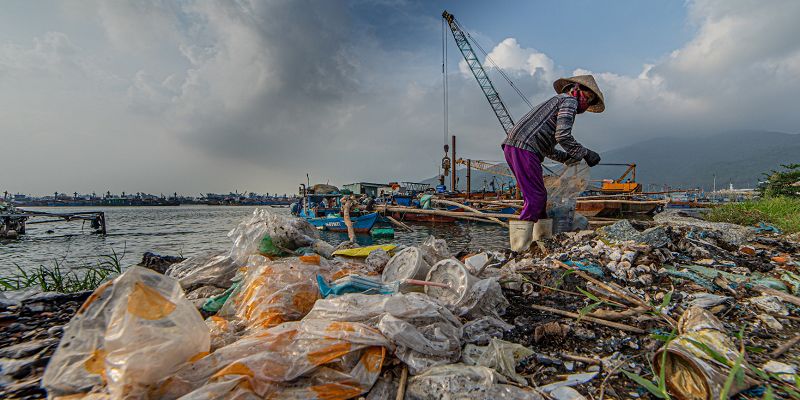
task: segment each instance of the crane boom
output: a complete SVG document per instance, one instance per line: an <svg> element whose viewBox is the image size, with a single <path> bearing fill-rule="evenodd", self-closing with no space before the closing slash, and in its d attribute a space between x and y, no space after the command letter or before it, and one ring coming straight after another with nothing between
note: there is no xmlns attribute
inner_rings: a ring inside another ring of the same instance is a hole
<svg viewBox="0 0 800 400"><path fill-rule="evenodd" d="M470 160L470 167L496 175L507 176L505 177L515 178L509 167L503 164L493 164L485 161L472 159L474 160ZM456 162L458 164L467 165L467 160L459 158Z"/></svg>
<svg viewBox="0 0 800 400"><path fill-rule="evenodd" d="M442 16L449 26L455 40L456 44L477 81L506 134L513 128L514 123L506 107L488 76L467 38L466 34L460 27L454 16L445 10L442 14Z"/></svg>

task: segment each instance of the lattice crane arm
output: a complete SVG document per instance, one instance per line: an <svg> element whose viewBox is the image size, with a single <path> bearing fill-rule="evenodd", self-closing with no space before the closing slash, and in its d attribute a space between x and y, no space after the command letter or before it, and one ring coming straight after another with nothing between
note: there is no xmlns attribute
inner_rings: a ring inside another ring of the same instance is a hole
<svg viewBox="0 0 800 400"><path fill-rule="evenodd" d="M496 175L504 176L516 179L512 172L506 165L500 164L493 164L485 161L472 159L474 160L469 160L470 168L473 168ZM455 163L462 165L467 165L467 160L460 158Z"/></svg>
<svg viewBox="0 0 800 400"><path fill-rule="evenodd" d="M508 134L513 127L514 123L506 107L488 76L467 38L466 34L460 27L454 16L445 10L442 14L442 16L449 26L455 40L456 44L473 74L505 132Z"/></svg>

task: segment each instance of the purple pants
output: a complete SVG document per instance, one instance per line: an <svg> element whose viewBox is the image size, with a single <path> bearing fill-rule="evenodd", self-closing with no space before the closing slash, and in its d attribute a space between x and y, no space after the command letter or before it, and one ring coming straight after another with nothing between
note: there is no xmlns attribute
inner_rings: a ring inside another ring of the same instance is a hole
<svg viewBox="0 0 800 400"><path fill-rule="evenodd" d="M546 211L547 193L543 177L541 161L535 153L530 151L506 145L503 149L506 161L516 178L518 186L522 194L524 200L524 204L520 214L520 219L528 221L536 221L547 218Z"/></svg>

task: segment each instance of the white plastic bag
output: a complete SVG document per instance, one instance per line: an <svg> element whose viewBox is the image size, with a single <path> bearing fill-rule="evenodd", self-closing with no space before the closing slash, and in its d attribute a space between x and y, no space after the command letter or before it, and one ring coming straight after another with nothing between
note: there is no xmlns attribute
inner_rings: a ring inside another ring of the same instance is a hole
<svg viewBox="0 0 800 400"><path fill-rule="evenodd" d="M192 358L209 352L209 333L204 321L192 303L184 298L183 291L176 280L142 267L131 267L125 273L96 289L65 328L62 340L50 361L41 382L51 396L85 393L94 387L102 388L105 384L113 399L141 397L160 379L173 373Z"/></svg>
<svg viewBox="0 0 800 400"><path fill-rule="evenodd" d="M395 355L407 364L412 374L417 374L434 365L453 363L460 358L462 326L459 320L441 304L421 293L398 294L391 295L377 295L349 294L334 298L318 300L312 309L304 319L321 319L339 321L362 322L375 327L388 338L395 347Z"/></svg>

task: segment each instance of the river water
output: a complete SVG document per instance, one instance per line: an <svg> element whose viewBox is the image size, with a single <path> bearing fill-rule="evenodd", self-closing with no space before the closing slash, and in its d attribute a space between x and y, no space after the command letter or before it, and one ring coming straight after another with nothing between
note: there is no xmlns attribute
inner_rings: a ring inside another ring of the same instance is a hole
<svg viewBox="0 0 800 400"><path fill-rule="evenodd" d="M57 261L62 265L72 267L95 264L102 255L114 252L121 256L123 265L138 264L143 253L148 251L164 255L180 255L188 257L210 250L226 250L231 248L231 241L226 234L239 223L250 216L257 207L192 205L169 207L32 207L26 209L56 212L105 211L107 223L107 235L94 234L88 223L73 222L27 225L27 233L16 240L0 242L0 277L18 268L28 269L40 265L51 265ZM454 252L467 248L500 249L507 246L507 229L495 225L469 222L452 224L410 224L415 232L396 231L394 239L378 239L374 241L367 235L359 235L358 241L363 245L371 244L396 243L411 245L420 243L429 235L447 239L450 249ZM335 245L347 239L347 234L322 232L323 239ZM273 208L274 212L289 215L288 208Z"/></svg>

